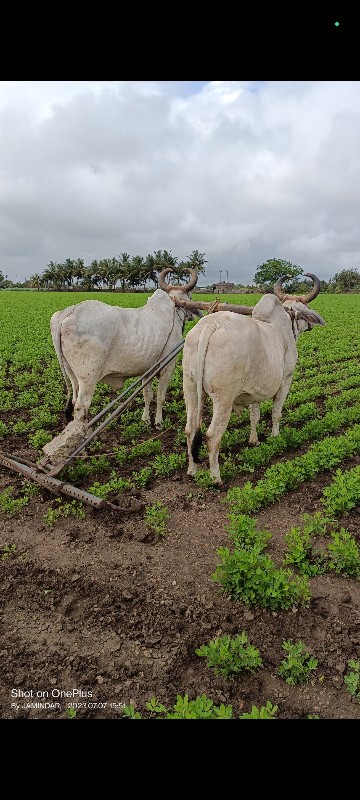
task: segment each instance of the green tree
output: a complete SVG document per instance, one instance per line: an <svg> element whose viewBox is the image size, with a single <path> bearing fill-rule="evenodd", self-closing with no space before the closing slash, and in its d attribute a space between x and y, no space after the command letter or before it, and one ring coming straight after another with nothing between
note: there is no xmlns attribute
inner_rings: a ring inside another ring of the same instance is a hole
<svg viewBox="0 0 360 800"><path fill-rule="evenodd" d="M118 269L117 276L121 283L122 292L125 292L126 285L126 281L128 280L130 274L130 270L131 258L130 254L123 252L117 257L119 258L118 265Z"/></svg>
<svg viewBox="0 0 360 800"><path fill-rule="evenodd" d="M42 277L37 273L33 274L35 275L30 276L29 280L30 284L30 286L39 290L42 283Z"/></svg>
<svg viewBox="0 0 360 800"><path fill-rule="evenodd" d="M197 250L193 250L189 256L187 256L188 260L188 266L197 269L198 272L205 275L205 267L204 265L209 262L204 258L205 254L201 253Z"/></svg>
<svg viewBox="0 0 360 800"><path fill-rule="evenodd" d="M294 279L298 276L303 273L302 268L287 261L280 259L268 259L265 263L258 265L255 273L254 280L255 285L267 289L272 287L281 276L288 275ZM287 286L287 291L292 291L292 287Z"/></svg>
<svg viewBox="0 0 360 800"><path fill-rule="evenodd" d="M345 269L335 274L331 282L335 287L335 291L340 293L355 292L360 292L360 276L359 272L357 268L352 269Z"/></svg>

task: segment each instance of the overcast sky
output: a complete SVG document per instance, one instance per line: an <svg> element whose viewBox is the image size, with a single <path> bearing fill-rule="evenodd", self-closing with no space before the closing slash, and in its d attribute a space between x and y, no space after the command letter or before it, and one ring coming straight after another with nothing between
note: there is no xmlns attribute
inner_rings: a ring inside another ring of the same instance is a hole
<svg viewBox="0 0 360 800"><path fill-rule="evenodd" d="M164 248L183 261L196 248L207 258L205 283L226 278L236 283L251 283L257 266L270 258L283 258L326 280L342 268L360 268L360 81L0 81L0 270L14 281L42 272L51 261L83 258L86 266L96 259L117 257L121 252L144 256Z"/></svg>

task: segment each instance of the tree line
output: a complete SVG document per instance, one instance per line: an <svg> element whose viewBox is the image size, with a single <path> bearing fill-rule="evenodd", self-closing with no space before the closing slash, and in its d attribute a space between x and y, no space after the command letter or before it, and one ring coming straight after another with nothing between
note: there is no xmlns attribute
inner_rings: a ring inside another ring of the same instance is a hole
<svg viewBox="0 0 360 800"><path fill-rule="evenodd" d="M166 267L171 267L173 273L172 282L183 282L186 278L186 270L193 267L200 273L205 273L204 265L207 263L204 254L195 249L188 257L186 261L181 261L170 252L166 250L160 250L144 257L140 255L131 256L125 252L116 257L108 259L94 260L89 266L85 266L83 259L72 260L68 258L61 263L51 261L42 273L36 273L30 276L21 286L38 289L61 291L62 290L94 291L104 289L108 291L120 290L124 292L130 289L144 289L150 282L158 287L158 273ZM5 280L0 270L0 285L4 288L14 285L11 281Z"/></svg>
<svg viewBox="0 0 360 800"><path fill-rule="evenodd" d="M183 282L186 278L186 269L194 268L205 277L205 254L195 250L188 256L186 261L180 260L168 250L159 250L144 257L140 255L131 256L125 252L120 254L117 258L94 260L89 266L85 266L83 259L67 259L61 263L51 261L41 273L36 273L24 281L14 284L0 269L0 288L31 288L41 290L113 291L146 290L153 284L157 289L159 272L166 267L171 267L173 273L171 282ZM288 291L295 293L303 293L308 290L309 282L303 278L303 268L283 259L269 259L256 267L252 285L235 284L236 290L247 292L270 291L277 280L284 275L288 275L291 281L286 287ZM329 293L360 293L360 273L356 267L338 271L329 281L321 280L321 291Z"/></svg>

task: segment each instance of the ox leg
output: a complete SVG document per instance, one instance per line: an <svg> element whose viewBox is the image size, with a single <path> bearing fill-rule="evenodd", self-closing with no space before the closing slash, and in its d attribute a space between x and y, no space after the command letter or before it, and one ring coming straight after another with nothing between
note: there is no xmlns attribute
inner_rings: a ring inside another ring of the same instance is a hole
<svg viewBox="0 0 360 800"><path fill-rule="evenodd" d="M258 445L259 443L257 432L257 425L260 419L260 408L258 404L251 404L249 407L250 421L251 429L249 441L249 444Z"/></svg>
<svg viewBox="0 0 360 800"><path fill-rule="evenodd" d="M81 422L87 421L88 413L90 407L94 392L95 385L94 382L88 382L79 380L78 392L76 400L74 407L74 420Z"/></svg>
<svg viewBox="0 0 360 800"><path fill-rule="evenodd" d="M183 386L185 403L187 412L187 420L185 429L185 433L187 438L188 460L188 467L187 474L193 477L196 473L199 465L194 461L191 449L197 426L197 409L198 405L197 398L197 388L195 383L187 376L185 381L185 373Z"/></svg>
<svg viewBox="0 0 360 800"><path fill-rule="evenodd" d="M288 376L290 377L285 378L281 386L276 394L273 399L272 420L272 431L271 436L276 437L279 433L279 425L282 414L282 410L284 402L288 394L291 385L292 379L292 375Z"/></svg>
<svg viewBox="0 0 360 800"><path fill-rule="evenodd" d="M157 403L155 421L155 425L158 430L162 430L163 415L162 415L166 392L172 376L176 363L176 359L174 359L160 372L157 393Z"/></svg>
<svg viewBox="0 0 360 800"><path fill-rule="evenodd" d="M215 399L213 399L213 417L206 434L209 456L210 472L215 484L222 484L218 460L221 441L223 435L226 429L230 419L232 408L232 403L225 407Z"/></svg>
<svg viewBox="0 0 360 800"><path fill-rule="evenodd" d="M144 404L145 404L144 410L141 419L144 423L150 426L150 405L153 398L153 390L150 381L143 389Z"/></svg>

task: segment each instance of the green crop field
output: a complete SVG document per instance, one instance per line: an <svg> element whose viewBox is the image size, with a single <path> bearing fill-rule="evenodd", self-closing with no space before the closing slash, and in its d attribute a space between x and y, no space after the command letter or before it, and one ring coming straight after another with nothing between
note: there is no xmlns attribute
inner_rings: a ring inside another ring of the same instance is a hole
<svg viewBox="0 0 360 800"><path fill-rule="evenodd" d="M27 640L20 619L27 607L40 626L60 615L67 630L65 599L69 596L73 625L86 625L79 636L79 663L71 627L68 641L58 629L66 657L64 663L53 642L55 669L48 667L45 645L38 644L40 666L49 682L71 673L74 684L87 676L104 706L77 708L78 716L93 717L136 716L167 718L360 718L360 649L358 608L360 600L360 537L358 510L360 502L360 295L319 295L311 305L327 323L298 338L299 359L283 410L279 437L271 438L271 401L262 404L258 447L249 447L249 414L232 415L220 449L220 467L225 486L215 489L209 477L206 447L201 450L202 465L195 479L188 478L181 354L165 398L163 431L142 424L142 395L60 474L67 482L118 505L119 513L95 510L32 485L20 475L0 467L1 564L15 592L8 595L9 611L22 642L13 641L4 685L9 688L15 682L15 662L22 650L33 659L40 627ZM42 457L42 447L64 428L65 385L50 337L50 318L54 311L90 299L126 307L142 306L150 295L131 293L1 292L0 302L0 449L34 462ZM100 638L105 628L120 645L107 656L105 643L92 652L81 637L90 636L94 617ZM89 414L97 414L115 395L108 386L98 384ZM254 305L261 295L221 295L221 302ZM244 630L261 654L246 661ZM196 654L198 648L203 656L210 652L216 676ZM213 301L214 295L197 294L191 299ZM255 664L263 679L254 676L246 664ZM64 717L64 708L54 709L49 716ZM85 595L93 593L91 608L85 605ZM203 427L212 417L207 405ZM307 691L295 685L303 680ZM230 634L241 637L232 644Z"/></svg>

